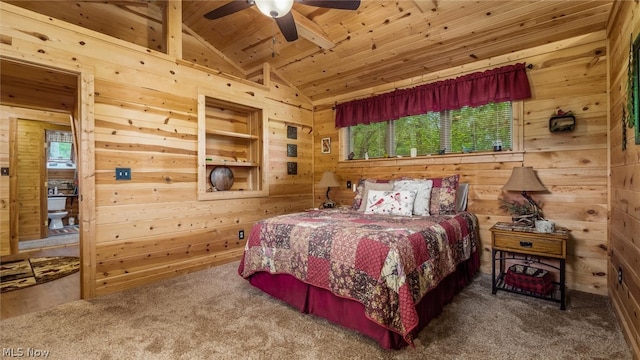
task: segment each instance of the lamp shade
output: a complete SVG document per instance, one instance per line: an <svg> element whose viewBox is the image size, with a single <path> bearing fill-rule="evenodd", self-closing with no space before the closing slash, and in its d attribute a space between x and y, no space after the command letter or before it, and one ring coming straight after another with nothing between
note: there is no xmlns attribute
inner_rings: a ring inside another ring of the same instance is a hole
<svg viewBox="0 0 640 360"><path fill-rule="evenodd" d="M260 11L264 14L271 17L275 18L279 18L284 16L289 13L292 8L294 0L255 0L255 3Z"/></svg>
<svg viewBox="0 0 640 360"><path fill-rule="evenodd" d="M327 188L340 186L339 180L338 179L335 173L331 171L325 171L322 177L318 186L321 187L327 187Z"/></svg>
<svg viewBox="0 0 640 360"><path fill-rule="evenodd" d="M502 189L509 191L545 191L547 190L544 185L540 182L535 173L532 167L526 167L514 167L511 175L509 179Z"/></svg>

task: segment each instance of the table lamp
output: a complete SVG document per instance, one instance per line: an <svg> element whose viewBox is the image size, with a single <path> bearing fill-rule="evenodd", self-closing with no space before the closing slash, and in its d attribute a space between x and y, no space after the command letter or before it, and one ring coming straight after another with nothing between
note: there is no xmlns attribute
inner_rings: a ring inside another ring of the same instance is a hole
<svg viewBox="0 0 640 360"><path fill-rule="evenodd" d="M520 191L522 196L529 202L531 209L533 209L533 214L519 217L518 221L523 222L530 226L534 225L535 220L539 220L543 219L541 210L533 199L529 195L527 192L540 191L545 191L547 190L537 177L532 167L527 167L524 166L520 167L514 167L511 175L509 179L502 189L508 191Z"/></svg>
<svg viewBox="0 0 640 360"><path fill-rule="evenodd" d="M318 186L321 187L327 187L326 200L321 206L323 208L334 208L336 203L329 198L329 192L331 187L339 187L340 185L339 181L335 173L331 171L325 171L322 177Z"/></svg>

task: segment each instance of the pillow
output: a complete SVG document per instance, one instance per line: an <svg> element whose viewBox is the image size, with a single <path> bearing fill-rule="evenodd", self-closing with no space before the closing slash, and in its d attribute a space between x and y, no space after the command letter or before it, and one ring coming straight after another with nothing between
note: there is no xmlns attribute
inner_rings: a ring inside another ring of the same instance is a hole
<svg viewBox="0 0 640 360"><path fill-rule="evenodd" d="M456 211L456 196L459 179L459 175L458 174L447 177L441 178L432 178L433 183L430 202L430 214L435 215L454 214Z"/></svg>
<svg viewBox="0 0 640 360"><path fill-rule="evenodd" d="M416 191L389 191L369 190L368 195L365 212L365 214L377 214L394 215L411 216L416 193Z"/></svg>
<svg viewBox="0 0 640 360"><path fill-rule="evenodd" d="M429 179L416 179L414 180L398 180L394 181L393 188L394 191L416 191L415 200L413 206L413 214L421 216L430 216L430 201L433 181Z"/></svg>
<svg viewBox="0 0 640 360"><path fill-rule="evenodd" d="M468 183L459 183L456 195L456 212L459 212L466 211L469 185Z"/></svg>
<svg viewBox="0 0 640 360"><path fill-rule="evenodd" d="M361 212L365 211L366 204L368 197L368 190L389 191L393 191L393 182L387 180L361 179L357 189L353 204L353 209Z"/></svg>

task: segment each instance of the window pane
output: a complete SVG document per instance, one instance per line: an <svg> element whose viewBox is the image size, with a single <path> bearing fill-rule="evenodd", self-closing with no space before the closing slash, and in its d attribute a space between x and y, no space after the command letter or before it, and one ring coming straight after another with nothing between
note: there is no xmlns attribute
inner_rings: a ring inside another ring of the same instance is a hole
<svg viewBox="0 0 640 360"><path fill-rule="evenodd" d="M440 114L432 112L424 115L410 116L402 118L394 122L396 143L395 147L396 155L410 156L410 148L416 148L418 155L432 154L437 153L440 148Z"/></svg>
<svg viewBox="0 0 640 360"><path fill-rule="evenodd" d="M467 151L492 151L497 141L501 144L502 150L512 150L512 102L507 102L489 104L478 107L464 107L460 109L405 117L394 121L354 126L349 128L350 150L354 152L354 159L363 159L367 151L370 158L376 158L399 155L404 156L410 156L412 148L417 148L417 155L437 154L442 148L448 153L457 153Z"/></svg>
<svg viewBox="0 0 640 360"><path fill-rule="evenodd" d="M512 120L511 102L505 102L501 103L494 103L474 108L472 107L464 107L461 109L451 111L451 152L461 152L464 148L474 151L484 151L493 150L493 146L496 141L501 141L503 150L512 148L512 134L511 130Z"/></svg>
<svg viewBox="0 0 640 360"><path fill-rule="evenodd" d="M49 154L48 159L49 161L64 160L72 160L72 143L68 142L49 142Z"/></svg>
<svg viewBox="0 0 640 360"><path fill-rule="evenodd" d="M354 159L364 159L367 152L370 158L381 158L386 154L385 145L387 122L381 122L366 125L362 124L350 127L349 129L350 139L350 149L354 154Z"/></svg>

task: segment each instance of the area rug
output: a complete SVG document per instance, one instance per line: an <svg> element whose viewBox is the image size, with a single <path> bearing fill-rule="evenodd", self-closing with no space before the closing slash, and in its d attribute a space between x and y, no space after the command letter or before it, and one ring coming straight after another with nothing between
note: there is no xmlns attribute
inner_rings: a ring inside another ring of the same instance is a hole
<svg viewBox="0 0 640 360"><path fill-rule="evenodd" d="M59 229L49 229L48 231L48 235L51 236L61 235L70 234L74 234L79 233L79 225L69 225Z"/></svg>
<svg viewBox="0 0 640 360"><path fill-rule="evenodd" d="M28 259L3 262L0 265L0 281L1 293L24 288L55 280L79 271L79 257L74 257L59 256L55 257L37 257Z"/></svg>
<svg viewBox="0 0 640 360"><path fill-rule="evenodd" d="M64 246L73 245L79 245L79 234L75 234L59 235L50 237L43 239L37 240L19 241L19 251L30 250L38 250L43 248Z"/></svg>

